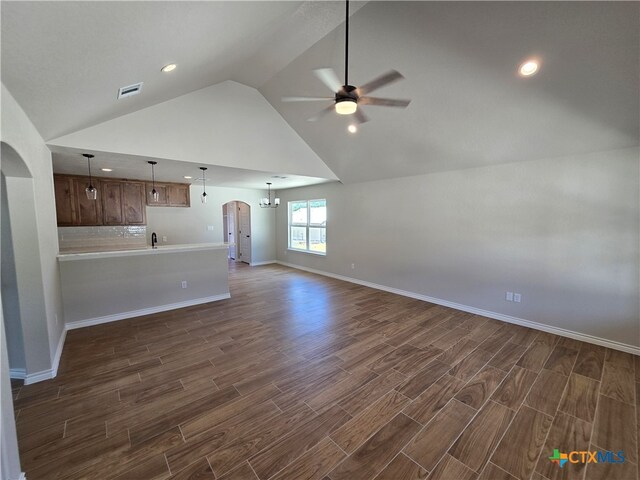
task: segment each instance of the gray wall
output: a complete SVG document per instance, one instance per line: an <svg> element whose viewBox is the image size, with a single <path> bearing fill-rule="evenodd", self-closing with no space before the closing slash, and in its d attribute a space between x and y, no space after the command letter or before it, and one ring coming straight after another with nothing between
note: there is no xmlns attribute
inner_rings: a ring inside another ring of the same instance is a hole
<svg viewBox="0 0 640 480"><path fill-rule="evenodd" d="M0 412L1 416L0 423L0 478L3 480L15 480L20 478L21 472L18 445L16 435L16 431L11 387L9 379L9 366L2 308L0 308Z"/></svg>
<svg viewBox="0 0 640 480"><path fill-rule="evenodd" d="M64 319L57 262L58 244L51 155L43 140L24 112L2 84L1 138L2 144L2 171L7 177L7 190L17 276L19 285L23 281L29 284L29 310L34 313L29 319L29 329L22 321L24 338L27 375L41 373L45 375L53 368L64 331ZM26 315L25 308L20 298L21 315ZM26 243L16 238L25 238Z"/></svg>
<svg viewBox="0 0 640 480"><path fill-rule="evenodd" d="M222 248L202 250L172 252L159 250L106 258L85 258L60 261L60 273L67 326L87 326L72 323L94 320L115 320L107 317L116 316L120 319L130 317L129 313L137 315L151 313L145 310L179 304L191 304L195 301L228 295L229 291L228 280L227 249ZM187 281L187 288L181 288L181 281Z"/></svg>
<svg viewBox="0 0 640 480"><path fill-rule="evenodd" d="M349 185L333 184L279 191L283 202L302 199L327 198L327 257L287 251L287 212L284 208L277 210L277 259L281 261L369 282L634 346L640 346L639 271L640 226L639 195L640 155L637 148L579 156L517 163ZM522 303L505 302L505 291L521 292Z"/></svg>
<svg viewBox="0 0 640 480"><path fill-rule="evenodd" d="M264 209L259 207L259 201L262 191L248 189L217 187L207 187L208 200L206 204L202 204L200 198L202 191L202 185L191 185L191 207L187 208L171 207L147 207L147 236L156 231L160 245L169 245L195 243L223 242L223 213L222 206L227 202L237 200L250 204L251 210L252 263L268 262L275 260L275 220L274 209ZM167 236L167 242L162 242L162 236ZM213 226L213 230L209 231L207 226Z"/></svg>
<svg viewBox="0 0 640 480"><path fill-rule="evenodd" d="M0 266L1 282L2 311L5 322L6 341L8 353L9 367L14 370L21 370L26 372L26 368L18 292L18 286L16 272L8 204L6 182L5 176L1 174L0 211L1 237L0 244L1 262Z"/></svg>

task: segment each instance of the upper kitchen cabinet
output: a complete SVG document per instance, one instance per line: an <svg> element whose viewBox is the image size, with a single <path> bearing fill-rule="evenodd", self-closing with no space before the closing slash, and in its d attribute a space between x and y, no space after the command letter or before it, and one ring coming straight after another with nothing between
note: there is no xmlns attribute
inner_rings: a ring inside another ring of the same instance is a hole
<svg viewBox="0 0 640 480"><path fill-rule="evenodd" d="M94 178L93 183L94 187L98 188L98 200L89 200L86 195L85 190L89 185L89 179L85 177L73 177L74 197L76 209L75 220L74 225L83 226L102 225L102 206L99 200L101 194L100 189L101 185Z"/></svg>
<svg viewBox="0 0 640 480"><path fill-rule="evenodd" d="M151 194L153 187L152 183L146 182L146 202L147 206L190 207L190 195L189 184L171 183L155 183L155 188L158 193L158 201L154 201Z"/></svg>
<svg viewBox="0 0 640 480"><path fill-rule="evenodd" d="M75 225L76 211L76 205L73 184L73 178L66 176L60 176L54 175L54 184L57 222L59 226L70 226Z"/></svg>
<svg viewBox="0 0 640 480"><path fill-rule="evenodd" d="M65 175L54 175L54 183L58 226L89 226L112 225L146 225L145 190L145 182L113 179L104 179L93 178L93 184L98 189L97 200L90 200L86 197L85 190L88 185L88 177Z"/></svg>
<svg viewBox="0 0 640 480"><path fill-rule="evenodd" d="M146 224L145 193L145 186L144 182L132 182L128 181L122 183L122 209L124 225L142 225Z"/></svg>
<svg viewBox="0 0 640 480"><path fill-rule="evenodd" d="M102 206L100 201L95 201L87 199L85 189L88 185L88 178L63 175L54 175L54 183L56 207L57 221L59 226L77 226L102 225ZM99 187L98 181L95 181L95 186ZM98 195L100 199L100 189L99 188Z"/></svg>
<svg viewBox="0 0 640 480"><path fill-rule="evenodd" d="M123 206L123 189L122 182L116 180L110 181L103 180L99 182L98 200L101 201L103 210L103 225L124 225Z"/></svg>
<svg viewBox="0 0 640 480"><path fill-rule="evenodd" d="M144 182L116 180L103 180L99 181L103 192L101 196L103 212L103 225L142 225L146 224L145 196L145 186Z"/></svg>

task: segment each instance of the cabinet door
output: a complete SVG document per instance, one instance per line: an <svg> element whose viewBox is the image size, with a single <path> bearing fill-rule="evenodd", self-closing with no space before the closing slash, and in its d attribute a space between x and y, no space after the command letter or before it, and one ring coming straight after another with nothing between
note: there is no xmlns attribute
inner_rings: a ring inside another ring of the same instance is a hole
<svg viewBox="0 0 640 480"><path fill-rule="evenodd" d="M125 225L142 225L146 224L146 219L145 184L142 182L122 182L123 194L123 219Z"/></svg>
<svg viewBox="0 0 640 480"><path fill-rule="evenodd" d="M85 190L89 185L89 179L82 177L75 177L73 181L75 208L76 212L75 225L87 226L102 225L101 204L101 200L103 193L101 190L101 186L98 180L93 179L93 186L98 189L96 200L89 200L86 195Z"/></svg>
<svg viewBox="0 0 640 480"><path fill-rule="evenodd" d="M159 195L158 201L154 201L151 192L154 187L152 183L145 183L146 197L146 206L168 206L169 204L168 198L167 185L163 184L156 183L155 188Z"/></svg>
<svg viewBox="0 0 640 480"><path fill-rule="evenodd" d="M169 205L172 206L190 207L190 199L189 184L168 184L168 189Z"/></svg>
<svg viewBox="0 0 640 480"><path fill-rule="evenodd" d="M100 188L102 192L98 191L99 198L102 198L103 219L105 225L123 225L124 223L122 204L122 196L123 186L122 182L116 181L100 181Z"/></svg>
<svg viewBox="0 0 640 480"><path fill-rule="evenodd" d="M58 226L67 226L74 225L76 220L75 203L74 199L73 182L71 177L54 175L54 183L57 221Z"/></svg>

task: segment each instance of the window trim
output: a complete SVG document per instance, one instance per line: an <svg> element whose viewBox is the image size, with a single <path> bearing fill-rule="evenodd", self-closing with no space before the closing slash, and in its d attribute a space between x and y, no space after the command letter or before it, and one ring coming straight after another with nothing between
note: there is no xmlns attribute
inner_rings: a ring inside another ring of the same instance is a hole
<svg viewBox="0 0 640 480"><path fill-rule="evenodd" d="M286 250L296 252L322 256L326 256L327 252L323 252L312 250L310 248L310 228L319 228L324 229L325 246L326 244L327 221L325 220L324 225L312 225L310 221L311 209L310 203L317 201L325 201L325 213L326 211L326 198L316 198L318 199L298 200L289 201L287 205L288 225L288 246ZM292 204L296 203L306 203L307 207L307 218L306 223L293 223L292 218ZM291 236L292 227L305 228L306 249L293 248Z"/></svg>

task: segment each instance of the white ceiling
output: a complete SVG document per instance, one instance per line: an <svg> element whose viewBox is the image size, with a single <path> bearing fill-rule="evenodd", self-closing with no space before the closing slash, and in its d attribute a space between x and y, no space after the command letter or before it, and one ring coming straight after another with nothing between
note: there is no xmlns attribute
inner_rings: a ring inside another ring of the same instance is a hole
<svg viewBox="0 0 640 480"><path fill-rule="evenodd" d="M281 95L331 95L313 75L312 69L329 66L343 75L343 2L2 2L2 80L47 141L228 79L256 87L344 183L622 148L639 145L640 2L362 2L352 5L350 80L356 86L394 67L407 79L380 90L378 96L414 99L407 109L364 107L371 120L354 135L346 133L347 119L329 115L316 124L305 121L323 105L281 103ZM514 74L519 63L533 54L543 60L540 74L525 80ZM117 88L144 80L143 92L138 96L116 101ZM179 68L170 75L160 74L160 66L175 61ZM56 153L54 160L57 169L72 161ZM185 166L177 162L175 173Z"/></svg>
<svg viewBox="0 0 640 480"><path fill-rule="evenodd" d="M374 92L375 96L413 99L406 110L366 106L362 110L372 119L351 136L345 129L350 120L333 113L314 124L304 121L325 106L321 103L282 103L280 97L290 95L322 96L330 92L311 74L313 69L329 65L342 75L342 52L335 46L341 44L345 29L341 26L318 42L259 89L263 94L344 183L387 178L624 148L639 145L640 2L370 2L354 15L350 26L350 83L357 86L392 68L402 72L407 79ZM520 63L532 55L542 60L539 74L525 79L515 74Z"/></svg>

